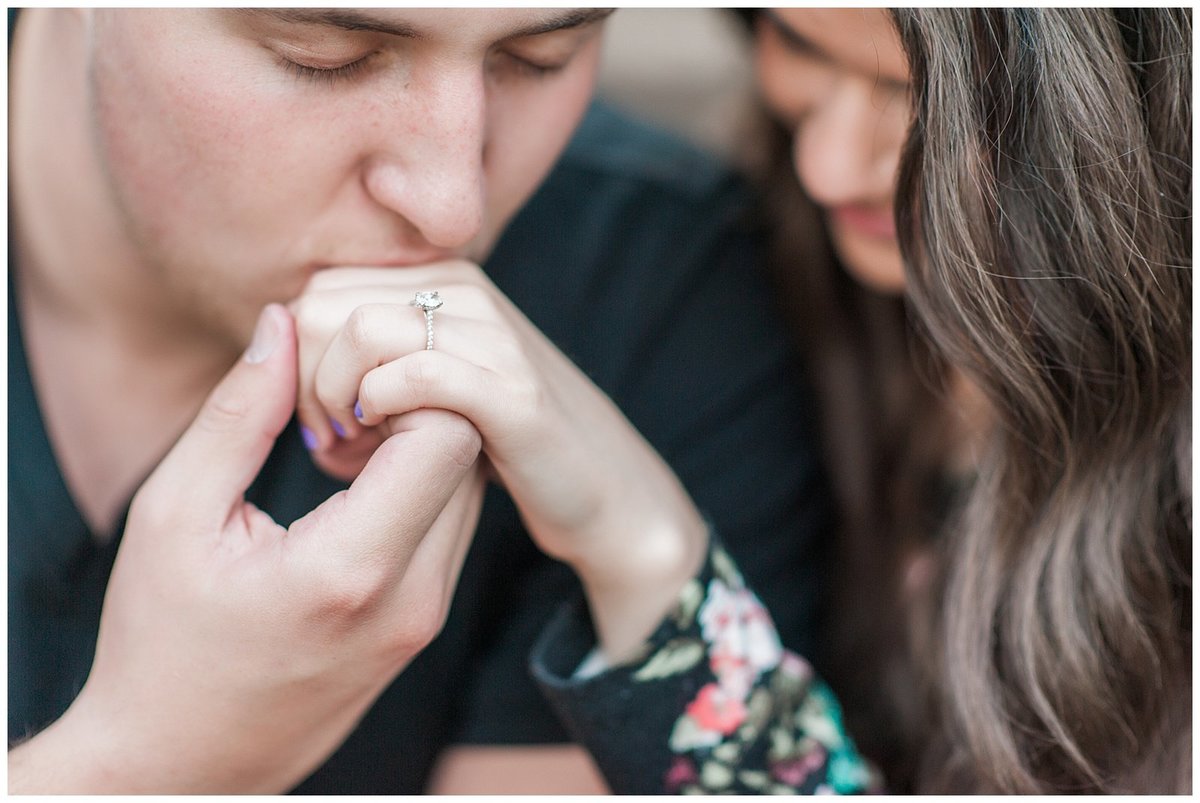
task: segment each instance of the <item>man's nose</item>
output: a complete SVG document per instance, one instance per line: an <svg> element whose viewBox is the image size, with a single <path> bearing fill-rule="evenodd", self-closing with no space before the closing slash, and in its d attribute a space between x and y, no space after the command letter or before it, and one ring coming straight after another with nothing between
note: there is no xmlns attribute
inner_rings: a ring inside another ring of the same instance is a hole
<svg viewBox="0 0 1200 803"><path fill-rule="evenodd" d="M839 206L849 204L878 203L892 194L895 168L899 153L899 142L893 142L881 129L881 113L867 87L849 87L833 94L807 117L796 135L793 154L797 171L808 193L822 206Z"/></svg>
<svg viewBox="0 0 1200 803"><path fill-rule="evenodd" d="M368 158L364 172L365 189L375 201L405 219L429 245L447 249L459 248L470 242L482 230L485 202L484 156L486 140L486 89L482 72L456 68L425 76L413 76L413 84L396 102L402 107L386 113L385 135L376 152Z"/></svg>

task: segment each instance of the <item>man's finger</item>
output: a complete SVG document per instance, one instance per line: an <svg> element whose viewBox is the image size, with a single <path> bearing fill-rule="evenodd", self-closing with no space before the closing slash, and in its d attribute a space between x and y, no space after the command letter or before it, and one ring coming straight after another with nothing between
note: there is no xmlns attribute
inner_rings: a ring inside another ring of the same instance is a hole
<svg viewBox="0 0 1200 803"><path fill-rule="evenodd" d="M395 433L380 446L348 490L331 498L291 527L289 540L303 550L309 537L322 541L318 551L334 550L350 562L386 561L388 566L403 568L478 458L482 440L473 425L461 416L444 410L420 410L395 418Z"/></svg>
<svg viewBox="0 0 1200 803"><path fill-rule="evenodd" d="M279 304L270 304L261 313L252 342L244 354L210 394L195 419L148 481L143 491L179 499L191 510L210 512L217 517L225 517L234 504L240 503L245 491L258 474L273 445L290 418L294 408L296 381L296 351L294 325L290 314Z"/></svg>
<svg viewBox="0 0 1200 803"><path fill-rule="evenodd" d="M417 547L409 563L406 573L406 581L410 576L418 581L409 586L419 588L441 588L445 596L441 601L443 610L448 610L464 562L478 525L486 484L482 477L467 475L436 521L431 526L430 531Z"/></svg>

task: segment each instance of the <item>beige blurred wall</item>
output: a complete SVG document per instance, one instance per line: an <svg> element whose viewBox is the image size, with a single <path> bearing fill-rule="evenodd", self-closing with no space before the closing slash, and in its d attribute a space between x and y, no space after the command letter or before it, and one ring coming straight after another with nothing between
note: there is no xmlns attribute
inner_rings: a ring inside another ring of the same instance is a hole
<svg viewBox="0 0 1200 803"><path fill-rule="evenodd" d="M730 12L716 9L625 9L617 11L608 22L598 92L603 98L646 119L682 133L705 148L721 154L730 153L752 80L745 39Z"/></svg>

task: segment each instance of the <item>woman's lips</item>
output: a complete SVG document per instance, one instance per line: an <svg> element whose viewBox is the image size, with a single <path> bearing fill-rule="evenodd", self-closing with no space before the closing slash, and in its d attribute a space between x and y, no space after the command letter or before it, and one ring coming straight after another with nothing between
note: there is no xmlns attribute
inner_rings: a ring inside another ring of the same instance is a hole
<svg viewBox="0 0 1200 803"><path fill-rule="evenodd" d="M854 206L843 206L830 208L830 216L835 223L864 235L879 239L895 239L896 235L895 223L892 210Z"/></svg>

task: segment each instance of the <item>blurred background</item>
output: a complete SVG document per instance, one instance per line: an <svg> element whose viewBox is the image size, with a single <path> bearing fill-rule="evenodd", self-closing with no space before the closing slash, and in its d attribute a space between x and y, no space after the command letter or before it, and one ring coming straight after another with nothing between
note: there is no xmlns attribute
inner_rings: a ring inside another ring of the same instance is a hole
<svg viewBox="0 0 1200 803"><path fill-rule="evenodd" d="M729 11L716 9L619 9L609 20L598 90L601 97L639 117L680 133L701 147L723 156L729 154L734 144L744 107L752 86L752 74L748 56L748 40L739 23Z"/></svg>

